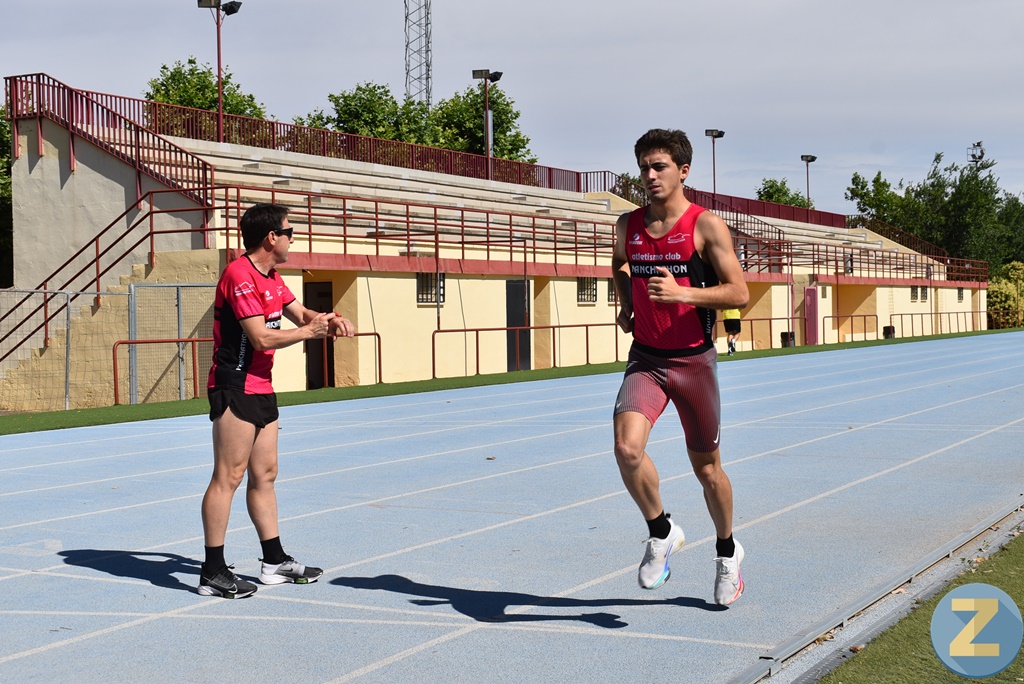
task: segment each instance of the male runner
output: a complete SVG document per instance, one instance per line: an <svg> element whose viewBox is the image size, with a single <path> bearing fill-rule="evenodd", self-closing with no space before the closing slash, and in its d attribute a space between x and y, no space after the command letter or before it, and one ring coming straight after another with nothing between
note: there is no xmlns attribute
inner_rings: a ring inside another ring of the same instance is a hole
<svg viewBox="0 0 1024 684"><path fill-rule="evenodd" d="M682 189L692 160L692 146L683 131L654 129L640 137L634 149L650 205L622 215L618 220L612 266L620 304L617 321L622 330L635 336L614 410L614 452L623 481L647 522L650 535L637 577L641 588L656 589L670 577L669 555L683 547L684 531L663 511L657 469L645 449L653 425L671 400L676 407L685 435L690 462L700 484L717 533L714 599L720 605L729 605L743 593L743 581L739 570L745 551L732 537L732 487L720 463L720 400L717 377L717 353L713 343L715 309L746 307L749 295L728 228L720 217L688 201Z"/></svg>
<svg viewBox="0 0 1024 684"><path fill-rule="evenodd" d="M246 505L259 537L263 554L260 581L265 584L316 582L323 570L302 565L283 551L278 532L278 513L274 484L278 471L278 407L271 380L274 351L301 341L338 335L354 336L353 323L334 313L318 313L301 306L274 268L287 260L293 234L286 207L258 203L247 210L239 222L246 253L226 267L217 286L214 307L214 352L208 387L213 433L214 470L202 504L206 557L202 566L198 594L238 599L255 593L257 585L237 577L224 559L224 544L233 494L248 471ZM300 327L282 331L281 314Z"/></svg>

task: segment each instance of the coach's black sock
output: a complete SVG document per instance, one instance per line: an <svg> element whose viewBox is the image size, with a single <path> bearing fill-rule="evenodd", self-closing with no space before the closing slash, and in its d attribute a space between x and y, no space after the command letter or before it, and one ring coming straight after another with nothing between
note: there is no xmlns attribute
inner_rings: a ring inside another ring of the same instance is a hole
<svg viewBox="0 0 1024 684"><path fill-rule="evenodd" d="M285 561L287 557L283 550L279 536L272 539L260 541L263 553L263 562L273 565L279 564Z"/></svg>
<svg viewBox="0 0 1024 684"><path fill-rule="evenodd" d="M735 552L735 543L731 534L727 539L717 538L716 543L716 552L719 557L730 558L734 556Z"/></svg>
<svg viewBox="0 0 1024 684"><path fill-rule="evenodd" d="M666 539L671 531L671 525L667 514L663 511L659 516L652 520L647 520L650 537L661 539Z"/></svg>
<svg viewBox="0 0 1024 684"><path fill-rule="evenodd" d="M227 566L224 556L224 545L213 547L205 546L205 561L203 565L203 571L209 577Z"/></svg>

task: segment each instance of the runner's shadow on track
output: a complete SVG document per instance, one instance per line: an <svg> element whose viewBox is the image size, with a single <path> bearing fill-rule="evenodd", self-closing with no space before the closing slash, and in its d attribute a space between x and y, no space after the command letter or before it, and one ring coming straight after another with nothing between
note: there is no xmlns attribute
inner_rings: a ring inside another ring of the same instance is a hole
<svg viewBox="0 0 1024 684"><path fill-rule="evenodd" d="M195 592L195 586L181 582L175 575L179 574L199 576L200 562L192 559L169 553L153 553L116 550L72 549L59 552L66 564L93 569L115 576L147 581L158 587L184 590Z"/></svg>
<svg viewBox="0 0 1024 684"><path fill-rule="evenodd" d="M376 577L342 577L331 580L331 584L359 589L381 590L423 597L409 600L412 604L427 606L450 604L455 611L481 622L522 622L568 620L581 621L605 628L620 628L628 626L617 614L603 612L574 615L546 615L531 613L506 614L506 610L511 606L569 608L593 608L623 606L666 606L673 605L712 611L727 610L723 607L693 597L680 597L655 600L633 599L580 599L560 597L546 597L522 593L463 589L418 583L398 575L384 575Z"/></svg>

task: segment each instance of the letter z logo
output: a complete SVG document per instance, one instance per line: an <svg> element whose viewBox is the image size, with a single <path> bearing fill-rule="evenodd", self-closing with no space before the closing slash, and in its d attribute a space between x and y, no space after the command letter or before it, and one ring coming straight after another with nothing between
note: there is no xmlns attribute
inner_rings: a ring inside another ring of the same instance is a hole
<svg viewBox="0 0 1024 684"><path fill-rule="evenodd" d="M936 606L931 621L931 641L936 656L952 672L968 678L987 678L1004 670L1015 660L1024 637L1024 622L1019 609L1011 597L997 587L981 583L973 583L960 586L947 593Z"/></svg>

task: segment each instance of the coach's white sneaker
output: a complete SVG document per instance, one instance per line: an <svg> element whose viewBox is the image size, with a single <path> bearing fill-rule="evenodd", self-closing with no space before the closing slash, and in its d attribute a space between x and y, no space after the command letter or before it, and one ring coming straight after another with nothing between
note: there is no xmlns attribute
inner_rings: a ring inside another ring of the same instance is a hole
<svg viewBox="0 0 1024 684"><path fill-rule="evenodd" d="M323 575L323 569L302 565L290 556L287 556L283 563L277 564L262 563L259 580L264 584L272 585L286 583L307 584L315 582Z"/></svg>
<svg viewBox="0 0 1024 684"><path fill-rule="evenodd" d="M685 536L681 528L670 519L670 531L666 540L653 537L646 540L645 554L639 568L638 581L640 587L646 589L656 589L666 582L670 578L669 556L683 547L685 540Z"/></svg>
<svg viewBox="0 0 1024 684"><path fill-rule="evenodd" d="M718 557L714 558L716 565L716 574L714 595L716 604L721 605L729 605L738 599L743 594L744 584L740 569L740 565L744 558L744 550L739 542L735 542L735 549L734 556L730 558L724 557Z"/></svg>

